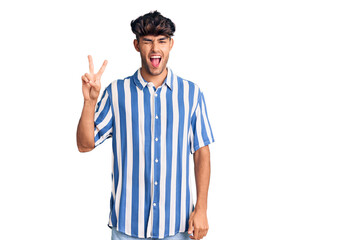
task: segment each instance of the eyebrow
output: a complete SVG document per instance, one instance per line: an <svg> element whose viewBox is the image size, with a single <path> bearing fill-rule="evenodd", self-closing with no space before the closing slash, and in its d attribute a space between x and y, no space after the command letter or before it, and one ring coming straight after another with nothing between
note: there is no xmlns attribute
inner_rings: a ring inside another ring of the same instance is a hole
<svg viewBox="0 0 359 240"><path fill-rule="evenodd" d="M154 41L151 39L147 38L143 38L143 41Z"/></svg>
<svg viewBox="0 0 359 240"><path fill-rule="evenodd" d="M154 40L147 38L145 38L144 36L143 41L151 42ZM168 37L163 37L157 40L162 41L169 39Z"/></svg>

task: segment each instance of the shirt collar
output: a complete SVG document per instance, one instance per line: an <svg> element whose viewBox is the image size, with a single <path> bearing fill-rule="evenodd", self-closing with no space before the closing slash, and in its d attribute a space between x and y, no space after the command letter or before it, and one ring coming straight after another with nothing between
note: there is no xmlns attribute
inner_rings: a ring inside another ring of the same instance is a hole
<svg viewBox="0 0 359 240"><path fill-rule="evenodd" d="M142 90L146 87L149 82L144 79L141 74L140 71L141 68L139 68L135 73L133 76L134 81L137 86L138 87ZM165 79L163 84L166 84L169 89L172 90L173 74L171 69L167 66L167 75Z"/></svg>

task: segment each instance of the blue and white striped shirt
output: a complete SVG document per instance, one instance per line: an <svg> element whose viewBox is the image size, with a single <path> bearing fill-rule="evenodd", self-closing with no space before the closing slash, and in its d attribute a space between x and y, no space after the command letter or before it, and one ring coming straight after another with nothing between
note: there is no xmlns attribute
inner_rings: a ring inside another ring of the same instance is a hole
<svg viewBox="0 0 359 240"><path fill-rule="evenodd" d="M108 226L128 235L140 238L163 238L187 231L189 217L194 208L194 204L192 199L191 178L189 174L189 155L202 147L214 142L213 135L207 113L204 96L199 87L191 81L185 80L173 74L172 70L168 68L168 74L163 84L156 89L152 83L144 80L141 75L139 68L133 75L122 80L115 80L106 87L96 107L94 119L95 148L111 136L113 149L112 166L112 190L110 202L110 210Z"/></svg>

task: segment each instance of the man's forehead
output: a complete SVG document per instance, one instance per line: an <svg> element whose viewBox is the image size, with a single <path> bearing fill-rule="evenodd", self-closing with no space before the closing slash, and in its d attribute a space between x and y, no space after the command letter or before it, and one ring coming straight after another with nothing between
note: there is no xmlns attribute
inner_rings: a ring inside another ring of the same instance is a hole
<svg viewBox="0 0 359 240"><path fill-rule="evenodd" d="M164 35L144 35L146 36L141 36L140 39L142 38L143 39L160 40L158 39L169 39L169 37Z"/></svg>

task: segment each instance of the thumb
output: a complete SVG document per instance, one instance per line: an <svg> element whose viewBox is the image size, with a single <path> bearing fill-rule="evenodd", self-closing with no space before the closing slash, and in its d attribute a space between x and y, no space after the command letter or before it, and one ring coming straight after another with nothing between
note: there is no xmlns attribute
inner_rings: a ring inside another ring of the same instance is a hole
<svg viewBox="0 0 359 240"><path fill-rule="evenodd" d="M89 83L91 87L96 88L94 89L98 90L98 84L97 84L94 82L90 80L88 83Z"/></svg>
<svg viewBox="0 0 359 240"><path fill-rule="evenodd" d="M193 222L190 218L189 223L188 234L192 234L194 229Z"/></svg>

